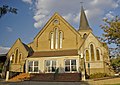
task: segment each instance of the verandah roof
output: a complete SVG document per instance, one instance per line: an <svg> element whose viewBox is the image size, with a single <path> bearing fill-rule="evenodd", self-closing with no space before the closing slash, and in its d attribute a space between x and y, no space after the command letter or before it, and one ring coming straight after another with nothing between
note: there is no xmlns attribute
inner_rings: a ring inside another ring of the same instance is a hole
<svg viewBox="0 0 120 85"><path fill-rule="evenodd" d="M78 55L78 50L61 50L59 51L43 51L35 52L29 57L48 57L61 56L74 56Z"/></svg>

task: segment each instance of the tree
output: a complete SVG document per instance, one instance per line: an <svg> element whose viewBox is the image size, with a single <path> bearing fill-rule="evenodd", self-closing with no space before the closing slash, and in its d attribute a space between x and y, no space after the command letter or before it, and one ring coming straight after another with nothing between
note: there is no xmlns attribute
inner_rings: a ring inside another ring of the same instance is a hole
<svg viewBox="0 0 120 85"><path fill-rule="evenodd" d="M17 9L12 7L6 6L8 5L2 5L4 6L0 7L0 18L4 15L8 13L8 12L11 13L17 14Z"/></svg>
<svg viewBox="0 0 120 85"><path fill-rule="evenodd" d="M103 40L106 41L110 44L113 43L119 46L120 44L120 17L116 16L115 18L110 20L106 19L103 20L105 24L103 25L101 25L102 30L103 28L104 34L103 35L105 39Z"/></svg>
<svg viewBox="0 0 120 85"><path fill-rule="evenodd" d="M111 60L111 64L115 71L118 72L120 71L120 57L116 57L118 58L112 58Z"/></svg>
<svg viewBox="0 0 120 85"><path fill-rule="evenodd" d="M103 40L103 41L109 43L107 44L112 44L112 43L116 45L115 47L111 48L109 48L110 54L111 58L112 56L111 61L111 65L117 73L118 72L119 72L118 68L120 68L120 17L116 16L116 17L113 18L115 19L105 19L103 20L104 24L100 26L101 28L102 30L103 28L104 33L103 34L103 38L100 39Z"/></svg>
<svg viewBox="0 0 120 85"><path fill-rule="evenodd" d="M102 28L104 32L103 35L104 38L101 39L109 44L113 44L111 43L116 44L116 48L110 48L110 49L112 53L113 55L113 53L116 54L117 52L117 56L120 56L120 17L118 16L117 15L114 19L110 19L109 21L109 19L105 19L103 20L104 24L104 25L99 26L101 27L101 30Z"/></svg>

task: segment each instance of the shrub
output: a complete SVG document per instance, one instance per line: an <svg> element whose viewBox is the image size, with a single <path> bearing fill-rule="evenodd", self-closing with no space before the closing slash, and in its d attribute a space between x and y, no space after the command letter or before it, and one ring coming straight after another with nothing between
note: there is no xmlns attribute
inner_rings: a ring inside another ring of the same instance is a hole
<svg viewBox="0 0 120 85"><path fill-rule="evenodd" d="M0 68L0 73L2 73L2 68Z"/></svg>
<svg viewBox="0 0 120 85"><path fill-rule="evenodd" d="M99 78L108 77L109 75L105 73L95 73L90 75L90 79Z"/></svg>

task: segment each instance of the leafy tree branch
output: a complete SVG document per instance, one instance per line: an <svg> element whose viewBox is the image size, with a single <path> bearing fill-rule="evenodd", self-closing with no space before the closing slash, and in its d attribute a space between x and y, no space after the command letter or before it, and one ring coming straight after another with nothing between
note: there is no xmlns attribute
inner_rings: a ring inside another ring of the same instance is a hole
<svg viewBox="0 0 120 85"><path fill-rule="evenodd" d="M2 5L4 6L0 7L0 18L4 15L8 13L12 13L17 14L17 9L12 7L6 6L8 5Z"/></svg>

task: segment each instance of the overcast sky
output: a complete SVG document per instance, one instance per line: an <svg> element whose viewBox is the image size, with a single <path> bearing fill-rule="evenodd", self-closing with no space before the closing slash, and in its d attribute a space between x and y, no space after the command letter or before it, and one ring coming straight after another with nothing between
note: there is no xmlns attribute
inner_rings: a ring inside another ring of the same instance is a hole
<svg viewBox="0 0 120 85"><path fill-rule="evenodd" d="M84 1L83 5L91 28L92 28L94 33L96 36L100 36L102 35L102 31L99 26L102 24L102 20L103 18L107 18L111 19L115 16L120 14L120 0L0 0L0 6L5 5L6 5L17 8L18 10L18 14L7 14L1 18L0 19L0 50L4 48L5 47L10 48L16 40L16 39L21 38L21 40L25 43L29 43L33 41L33 39L42 28L51 16L56 12L57 12L62 16L77 30L79 26L79 22L80 10L81 6L80 2Z"/></svg>

